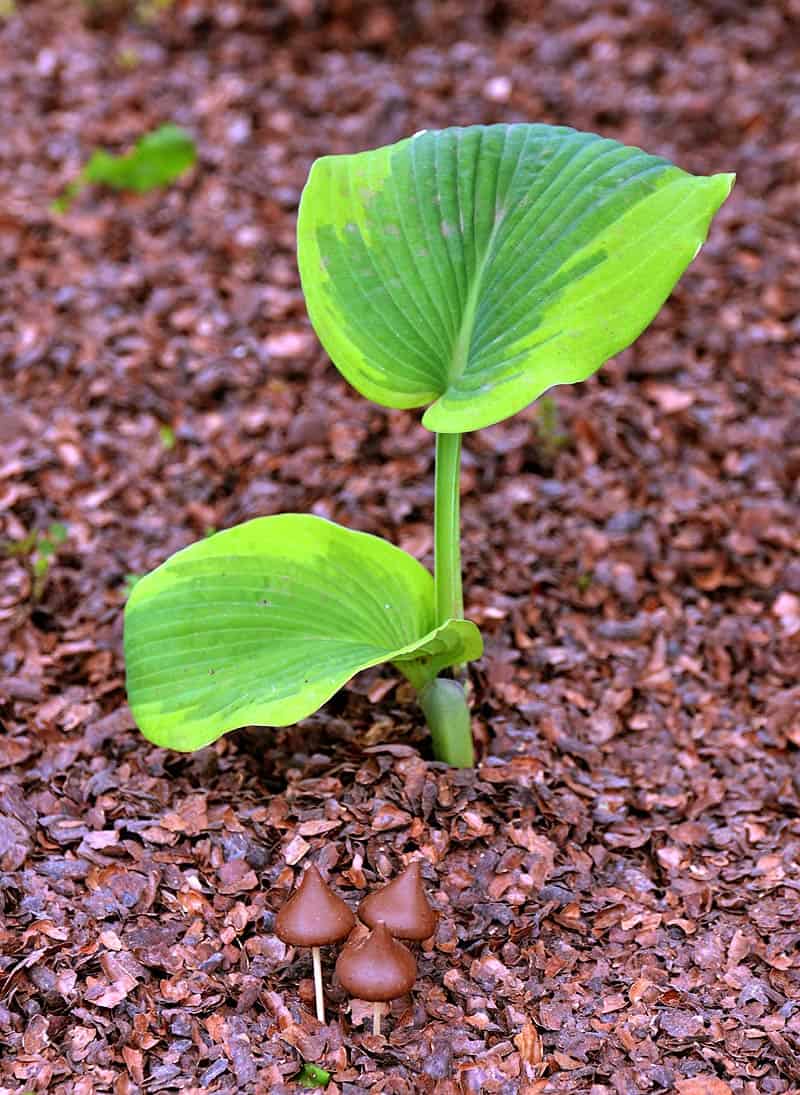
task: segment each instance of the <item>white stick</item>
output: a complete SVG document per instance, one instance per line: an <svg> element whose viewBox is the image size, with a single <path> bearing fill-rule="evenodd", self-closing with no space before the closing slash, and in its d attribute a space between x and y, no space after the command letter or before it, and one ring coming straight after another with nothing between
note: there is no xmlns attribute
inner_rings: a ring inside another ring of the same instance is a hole
<svg viewBox="0 0 800 1095"><path fill-rule="evenodd" d="M374 1002L373 1007L373 1034L377 1035L381 1035L381 1021L383 1006L381 1002Z"/></svg>
<svg viewBox="0 0 800 1095"><path fill-rule="evenodd" d="M325 1017L320 948L318 947L312 947L312 954L316 1004L316 1015L320 1023L325 1024Z"/></svg>

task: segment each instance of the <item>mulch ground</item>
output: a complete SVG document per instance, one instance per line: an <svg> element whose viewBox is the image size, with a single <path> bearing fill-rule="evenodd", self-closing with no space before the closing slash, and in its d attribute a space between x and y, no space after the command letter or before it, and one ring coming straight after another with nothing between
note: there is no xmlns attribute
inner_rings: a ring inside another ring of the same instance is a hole
<svg viewBox="0 0 800 1095"><path fill-rule="evenodd" d="M800 355L800 8L795 0L479 2L180 0L169 6L45 0L7 10L0 32L0 537L0 1081L3 1092L290 1092L303 1059L334 1072L329 1092L757 1095L800 1090ZM294 220L300 189L314 156L390 142L424 127L507 120L563 121L663 153L691 171L738 171L739 180L702 253L648 333L592 380L466 440L463 505L466 609L486 635L486 654L471 673L479 768L455 772L431 761L421 717L391 669L363 674L300 728L240 732L190 757L153 748L136 732L125 703L120 627L127 581L210 529L278 511L310 511L389 538L431 563L432 440L413 413L384 413L354 394L327 362L306 320L294 259ZM397 1001L380 1038L331 983L327 1028L314 1020L309 955L290 951L271 933L275 913L304 867L314 861L350 904L418 857L441 922L422 950L414 996ZM120 148L167 119L188 127L199 139L199 165L170 190L137 198L89 189L60 217L49 205L95 147ZM46 573L33 574L35 552L12 547L56 522L68 532Z"/></svg>

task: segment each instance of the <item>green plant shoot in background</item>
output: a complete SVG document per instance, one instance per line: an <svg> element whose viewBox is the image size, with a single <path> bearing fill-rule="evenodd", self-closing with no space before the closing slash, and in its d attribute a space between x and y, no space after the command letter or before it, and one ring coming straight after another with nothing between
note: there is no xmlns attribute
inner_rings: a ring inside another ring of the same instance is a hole
<svg viewBox="0 0 800 1095"><path fill-rule="evenodd" d="M170 184L195 163L197 155L195 143L188 133L174 124L168 123L140 138L133 149L119 157L99 149L95 151L78 177L52 205L55 212L65 212L83 187L91 183L102 184L117 190L145 193Z"/></svg>
<svg viewBox="0 0 800 1095"><path fill-rule="evenodd" d="M125 648L131 709L145 736L163 746L192 751L243 725L283 726L312 714L358 671L385 661L393 663L416 688L438 759L463 767L474 763L470 718L459 668L483 653L479 629L463 618L459 518L461 434L499 422L519 411L554 385L586 379L649 324L706 238L711 219L731 190L733 175L697 177L638 149L564 127L517 124L426 131L388 147L353 155L327 156L314 163L299 206L298 263L311 322L334 364L360 393L388 408L425 408L422 421L435 435L434 575L397 546L314 516L291 514L256 519L189 546L140 580L132 591L125 613Z"/></svg>
<svg viewBox="0 0 800 1095"><path fill-rule="evenodd" d="M31 599L38 603L43 597L51 566L59 549L68 540L68 528L62 522L52 522L44 534L35 531L16 541L0 541L0 552L9 556L18 556L27 558L31 575Z"/></svg>

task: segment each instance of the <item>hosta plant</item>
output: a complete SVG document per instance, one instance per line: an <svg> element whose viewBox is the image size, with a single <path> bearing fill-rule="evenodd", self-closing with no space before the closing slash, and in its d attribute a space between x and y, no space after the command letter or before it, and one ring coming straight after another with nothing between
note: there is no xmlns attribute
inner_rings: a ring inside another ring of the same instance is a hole
<svg viewBox="0 0 800 1095"><path fill-rule="evenodd" d="M459 537L459 476L461 435L508 418L554 385L583 380L635 339L651 321L706 238L712 217L729 193L734 176L694 177L661 158L601 137L562 127L518 124L426 131L393 145L357 154L324 157L313 165L299 208L298 264L311 322L335 366L360 393L388 408L425 408L422 423L436 435L434 573L393 544L313 516L290 514L258 518L185 548L137 583L126 607L125 638L129 697L135 718L149 740L179 750L194 750L243 725L282 726L309 716L360 670L389 661L414 685L432 733L434 756L458 766L474 763L470 720L459 669L483 651L477 626L463 618Z"/></svg>

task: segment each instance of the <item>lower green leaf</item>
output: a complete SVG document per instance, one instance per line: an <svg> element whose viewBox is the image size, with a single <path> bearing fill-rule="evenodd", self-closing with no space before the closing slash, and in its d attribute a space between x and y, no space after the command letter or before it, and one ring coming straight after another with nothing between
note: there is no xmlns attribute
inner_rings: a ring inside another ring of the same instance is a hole
<svg viewBox="0 0 800 1095"><path fill-rule="evenodd" d="M384 540L312 516L288 514L257 519L217 534L179 552L136 583L125 609L125 652L129 701L135 718L146 738L160 745L188 752L211 743L227 731L246 725L287 726L313 713L358 671L390 660L419 688L442 668L480 656L482 645L476 625L458 619L436 627L432 576L416 559Z"/></svg>

